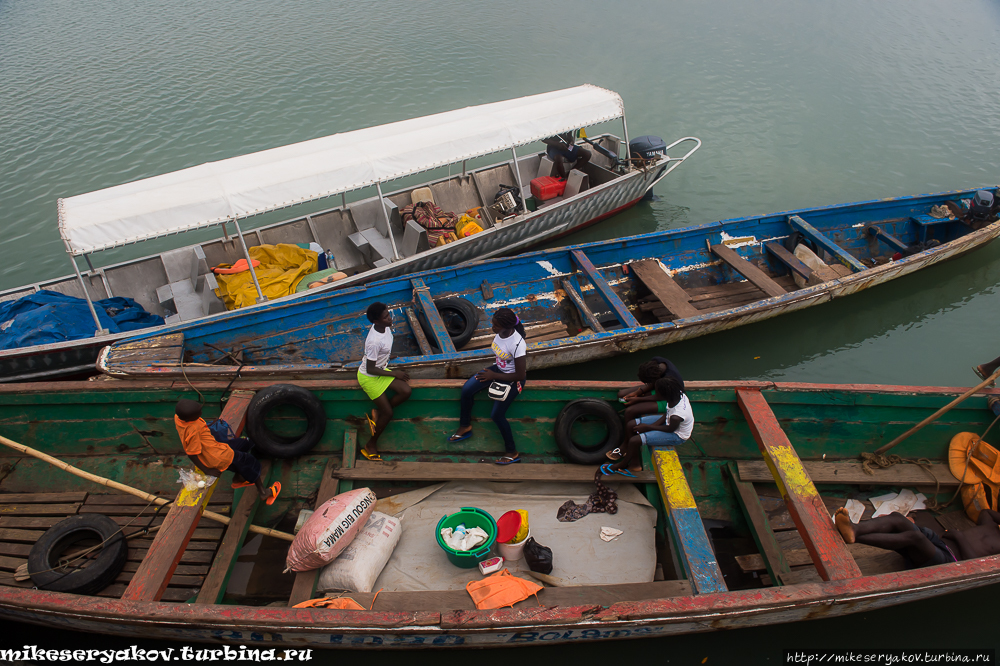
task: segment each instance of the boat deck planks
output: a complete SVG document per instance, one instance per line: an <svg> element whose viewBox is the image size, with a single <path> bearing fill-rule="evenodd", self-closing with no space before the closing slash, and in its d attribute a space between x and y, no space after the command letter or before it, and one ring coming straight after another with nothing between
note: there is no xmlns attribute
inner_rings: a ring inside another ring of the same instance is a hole
<svg viewBox="0 0 1000 666"><path fill-rule="evenodd" d="M662 267L659 261L652 259L648 259L629 264L629 267L667 310L677 318L696 316L701 313L690 302L692 296L673 280L673 279Z"/></svg>
<svg viewBox="0 0 1000 666"><path fill-rule="evenodd" d="M901 463L888 468L874 468L871 475L865 472L860 462L801 461L813 483L820 484L907 485L933 485L937 482L944 486L957 486L959 481L951 474L947 464L935 463L928 465L929 469L919 465ZM749 482L771 482L773 479L766 463L762 461L741 460L737 462L740 479Z"/></svg>
<svg viewBox="0 0 1000 666"><path fill-rule="evenodd" d="M521 463L517 465L504 466L476 463L403 462L397 461L372 462L360 460L351 468L338 468L333 471L333 477L339 479L373 481L383 480L414 481L487 480L517 481L528 480L571 482L592 482L598 467L572 464L543 464ZM636 479L627 481L641 483L653 483L657 479L652 471L635 471ZM622 481L624 477L614 475L602 477L606 481Z"/></svg>
<svg viewBox="0 0 1000 666"><path fill-rule="evenodd" d="M710 247L711 251L733 269L770 297L782 296L787 292L759 268L741 257L736 251L724 244L717 244Z"/></svg>

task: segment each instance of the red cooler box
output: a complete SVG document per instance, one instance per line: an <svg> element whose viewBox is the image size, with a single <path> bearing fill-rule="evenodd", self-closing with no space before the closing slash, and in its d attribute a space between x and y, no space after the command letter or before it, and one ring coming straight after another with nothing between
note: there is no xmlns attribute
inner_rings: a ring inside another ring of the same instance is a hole
<svg viewBox="0 0 1000 666"><path fill-rule="evenodd" d="M562 195L567 182L556 177L548 176L550 177L541 177L534 179L530 182L530 187L532 195L537 199L541 201L545 201Z"/></svg>

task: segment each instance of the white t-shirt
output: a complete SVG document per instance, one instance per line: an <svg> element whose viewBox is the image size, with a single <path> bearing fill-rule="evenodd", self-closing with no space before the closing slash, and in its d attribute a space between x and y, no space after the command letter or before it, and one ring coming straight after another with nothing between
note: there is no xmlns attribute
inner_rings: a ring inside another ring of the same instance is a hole
<svg viewBox="0 0 1000 666"><path fill-rule="evenodd" d="M691 405L686 394L682 394L679 402L672 408L668 406L666 414L667 418L666 423L669 424L671 416L677 416L681 418L682 422L674 432L679 437L684 440L690 439L693 429L693 413Z"/></svg>
<svg viewBox="0 0 1000 666"><path fill-rule="evenodd" d="M370 359L375 361L375 365L377 369L386 370L391 352L393 340L393 335L390 327L386 327L385 333L379 333L373 324L365 340L365 355L360 366L359 371L368 376L372 376L367 371L367 361Z"/></svg>
<svg viewBox="0 0 1000 666"><path fill-rule="evenodd" d="M499 335L495 335L492 345L492 350L495 355L495 362L500 372L508 374L515 372L515 366L514 359L526 356L526 345L523 337L515 330L509 337L503 338Z"/></svg>

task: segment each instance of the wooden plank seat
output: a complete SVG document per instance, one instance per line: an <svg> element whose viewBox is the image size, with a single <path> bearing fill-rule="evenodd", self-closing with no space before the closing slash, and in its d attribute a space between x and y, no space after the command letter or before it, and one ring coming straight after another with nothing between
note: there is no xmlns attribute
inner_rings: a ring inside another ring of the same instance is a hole
<svg viewBox="0 0 1000 666"><path fill-rule="evenodd" d="M903 252L909 249L907 245L895 237L884 230L874 225L867 226L866 233L871 237L875 238L894 252Z"/></svg>
<svg viewBox="0 0 1000 666"><path fill-rule="evenodd" d="M798 275L808 282L813 275L813 271L780 243L776 242L764 243L764 249L781 262L793 273Z"/></svg>
<svg viewBox="0 0 1000 666"><path fill-rule="evenodd" d="M676 283L659 261L654 259L648 259L631 263L629 267L658 300L662 307L664 307L677 318L683 318L696 316L702 313L690 303L692 296Z"/></svg>
<svg viewBox="0 0 1000 666"><path fill-rule="evenodd" d="M181 362L184 350L184 333L173 333L153 337L129 343L123 343L112 346L107 361L108 368L126 366L176 365Z"/></svg>
<svg viewBox="0 0 1000 666"><path fill-rule="evenodd" d="M728 591L719 566L677 453L672 450L653 450L652 463L669 523L670 531L686 576L691 585L693 593L698 594Z"/></svg>
<svg viewBox="0 0 1000 666"><path fill-rule="evenodd" d="M770 297L776 297L788 293L770 277L759 268L740 256L736 251L724 244L718 244L710 246L711 251L733 269Z"/></svg>
<svg viewBox="0 0 1000 666"><path fill-rule="evenodd" d="M453 354L457 351L439 313L431 297L429 289L420 278L411 279L411 284L413 288L413 297L414 303L424 315L434 334L436 344L441 353L449 353Z"/></svg>
<svg viewBox="0 0 1000 666"><path fill-rule="evenodd" d="M640 326L638 322L609 284L602 276L584 252L580 250L572 250L571 255L578 268L584 273L594 286L599 294L615 315L624 328L635 328Z"/></svg>
<svg viewBox="0 0 1000 666"><path fill-rule="evenodd" d="M925 214L912 216L910 219L918 226L918 237L921 242L925 242L932 228L938 225L944 225L956 222L957 220L950 218L939 218Z"/></svg>
<svg viewBox="0 0 1000 666"><path fill-rule="evenodd" d="M580 293L569 279L563 279L561 283L566 294L577 309L584 324L590 327L595 333L603 333L605 330L593 312L586 304Z"/></svg>
<svg viewBox="0 0 1000 666"><path fill-rule="evenodd" d="M737 400L792 517L820 575L825 580L835 580L859 577L861 573L832 522L819 494L788 439L760 391L736 389Z"/></svg>
<svg viewBox="0 0 1000 666"><path fill-rule="evenodd" d="M390 461L374 462L359 460L350 468L343 467L333 470L332 474L335 479L373 481L385 480L410 481L491 480L514 481L538 480L562 482L592 482L598 467L572 464L547 464L521 463L517 465L503 466L478 463L418 462ZM602 477L606 480L653 483L656 475L650 471L635 472L635 479L615 475Z"/></svg>
<svg viewBox="0 0 1000 666"><path fill-rule="evenodd" d="M876 468L871 475L865 473L860 462L801 461L805 470L814 484L855 484L905 486L933 486L937 483L953 487L960 484L952 474L946 464L935 463L930 465L930 473L922 467L914 464L898 464L888 468ZM772 482L773 478L767 464L763 461L742 460L737 462L740 479L747 482Z"/></svg>
<svg viewBox="0 0 1000 666"><path fill-rule="evenodd" d="M837 259L840 263L849 268L853 272L859 272L866 268L858 259L852 256L831 239L797 215L790 215L788 219L790 226L804 235Z"/></svg>
<svg viewBox="0 0 1000 666"><path fill-rule="evenodd" d="M748 281L685 289L690 296L690 304L696 308L699 315L725 310L749 304L767 297L762 291ZM673 321L677 319L655 296L648 296L639 299L639 310L650 312L661 321ZM793 291L798 288L791 275L774 277L775 282L788 291Z"/></svg>

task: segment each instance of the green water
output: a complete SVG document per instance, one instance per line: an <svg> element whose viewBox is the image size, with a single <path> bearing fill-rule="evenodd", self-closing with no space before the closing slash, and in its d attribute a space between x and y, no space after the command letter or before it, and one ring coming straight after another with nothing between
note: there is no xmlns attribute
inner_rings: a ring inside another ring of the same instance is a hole
<svg viewBox="0 0 1000 666"><path fill-rule="evenodd" d="M631 135L700 136L705 147L657 187L658 198L562 242L581 242L795 208L996 184L1000 181L1000 74L1000 3L982 0L954 3L907 0L819 2L692 2L456 2L448 0L362 4L310 0L137 3L0 0L0 288L70 272L55 222L56 199L227 157L342 131L589 82L610 88L624 96ZM960 386L974 380L968 366L1000 355L994 330L1000 298L1000 244L834 304L663 349L689 379L755 379ZM477 654L476 660L545 659L627 659L680 663L778 663L783 648L833 645L978 647L997 644L991 588L879 613L787 626L645 641ZM619 379L632 377L637 358L626 357L536 374L552 378ZM107 262L162 249L151 243L96 257Z"/></svg>

